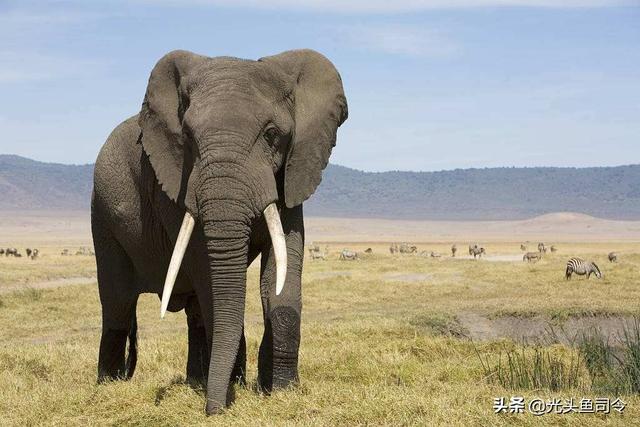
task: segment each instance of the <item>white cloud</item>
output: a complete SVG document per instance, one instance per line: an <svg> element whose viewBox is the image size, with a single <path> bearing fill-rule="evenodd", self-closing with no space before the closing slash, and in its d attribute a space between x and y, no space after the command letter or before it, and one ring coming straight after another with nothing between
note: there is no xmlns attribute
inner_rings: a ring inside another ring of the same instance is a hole
<svg viewBox="0 0 640 427"><path fill-rule="evenodd" d="M393 25L361 25L342 29L343 37L347 43L353 47L386 53L418 57L446 57L454 55L459 51L459 47L452 41L448 39L440 32L417 27Z"/></svg>
<svg viewBox="0 0 640 427"><path fill-rule="evenodd" d="M325 0L272 0L267 2L260 0L138 0L147 3L158 3L178 5L182 6L186 3L205 5L259 9L282 9L338 12L383 13L414 12L423 10L490 7L532 7L555 8L584 8L622 6L637 6L637 0Z"/></svg>

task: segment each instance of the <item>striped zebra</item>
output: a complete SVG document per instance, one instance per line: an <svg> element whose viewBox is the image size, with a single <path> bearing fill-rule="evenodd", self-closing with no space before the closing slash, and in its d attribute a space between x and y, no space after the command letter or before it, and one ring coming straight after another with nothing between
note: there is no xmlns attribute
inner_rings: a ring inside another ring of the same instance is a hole
<svg viewBox="0 0 640 427"><path fill-rule="evenodd" d="M340 260L347 261L351 261L358 260L359 258L357 252L351 251L352 250L343 249L343 250L340 255Z"/></svg>
<svg viewBox="0 0 640 427"><path fill-rule="evenodd" d="M470 255L474 255L473 256L475 260L478 255L478 257L482 257L483 254L486 254L485 248L483 247L479 247L475 246L477 247L470 247L469 250Z"/></svg>
<svg viewBox="0 0 640 427"><path fill-rule="evenodd" d="M536 262L542 259L542 254L538 252L528 252L523 255L523 261L532 262Z"/></svg>
<svg viewBox="0 0 640 427"><path fill-rule="evenodd" d="M580 275L586 275L588 280L592 272L598 278L602 278L602 273L598 267L595 263L590 261L586 261L580 258L575 257L570 259L567 263L566 272L566 280L570 280L573 273Z"/></svg>

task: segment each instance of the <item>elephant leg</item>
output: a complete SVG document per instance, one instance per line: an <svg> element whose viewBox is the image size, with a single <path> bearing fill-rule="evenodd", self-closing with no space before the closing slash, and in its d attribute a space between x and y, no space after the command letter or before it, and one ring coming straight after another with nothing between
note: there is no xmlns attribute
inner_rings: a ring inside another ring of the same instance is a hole
<svg viewBox="0 0 640 427"><path fill-rule="evenodd" d="M283 291L280 295L275 295L275 261L273 251L269 243L263 252L261 267L261 292L265 325L263 337L259 351L258 370L258 383L261 390L268 392L274 389L285 388L298 382L298 352L300 343L301 297L301 278L304 250L304 229L301 205L290 209L283 209L282 216L283 231L285 232L288 256L288 266L286 281Z"/></svg>
<svg viewBox="0 0 640 427"><path fill-rule="evenodd" d="M241 336L237 356L231 376L231 381L237 384L242 385L246 385L246 341L244 331L244 327Z"/></svg>
<svg viewBox="0 0 640 427"><path fill-rule="evenodd" d="M134 271L131 261L117 241L94 224L93 231L96 253L98 285L102 310L102 331L98 361L98 383L110 380L131 378L135 369L137 358L137 333L136 308L138 293L134 284ZM129 350L128 355L125 359L127 339L129 343Z"/></svg>
<svg viewBox="0 0 640 427"><path fill-rule="evenodd" d="M186 377L189 384L196 387L205 387L209 361L209 346L200 307L196 296L191 296L188 301L185 310L187 316L188 332L188 355L186 371Z"/></svg>

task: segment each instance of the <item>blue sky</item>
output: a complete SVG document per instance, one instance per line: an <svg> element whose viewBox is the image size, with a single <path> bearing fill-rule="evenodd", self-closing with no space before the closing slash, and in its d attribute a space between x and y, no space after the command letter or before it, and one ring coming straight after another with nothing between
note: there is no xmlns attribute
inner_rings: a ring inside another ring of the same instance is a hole
<svg viewBox="0 0 640 427"><path fill-rule="evenodd" d="M0 135L0 153L13 153L41 160L68 163L93 163L102 143L116 124L139 111L150 69L163 54L178 47L211 56L226 55L255 59L292 48L314 48L330 58L342 74L351 117L341 128L331 162L365 170L437 170L473 167L514 166L605 166L640 162L640 0L344 0L278 0L274 2L247 0L48 1L0 1Z"/></svg>

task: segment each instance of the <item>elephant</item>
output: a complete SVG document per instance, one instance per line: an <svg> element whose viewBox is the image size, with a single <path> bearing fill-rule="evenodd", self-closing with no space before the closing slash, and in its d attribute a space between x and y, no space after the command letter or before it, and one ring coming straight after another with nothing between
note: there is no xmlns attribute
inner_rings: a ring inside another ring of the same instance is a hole
<svg viewBox="0 0 640 427"><path fill-rule="evenodd" d="M98 359L98 381L132 378L137 359L136 304L140 293L156 293L161 299L160 314L185 310L188 329L187 381L206 387L206 414L217 414L234 401L232 382L245 382L246 346L243 330L247 266L261 253L260 289L265 327L258 355L258 387L265 392L298 384L301 307L301 277L304 253L303 202L315 192L337 138L337 129L347 119L348 109L341 78L335 66L320 53L307 49L288 51L254 61L228 57L209 57L182 50L173 51L160 58L151 72L140 112L117 126L101 149L95 165L91 215L92 232L96 255L99 294L102 308L102 330ZM126 340L130 349L125 358Z"/></svg>

